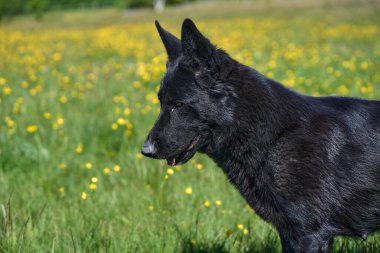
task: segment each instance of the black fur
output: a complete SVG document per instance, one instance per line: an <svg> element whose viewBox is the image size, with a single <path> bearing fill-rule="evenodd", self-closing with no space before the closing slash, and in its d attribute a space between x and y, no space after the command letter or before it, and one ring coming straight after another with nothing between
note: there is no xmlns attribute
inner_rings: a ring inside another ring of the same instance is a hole
<svg viewBox="0 0 380 253"><path fill-rule="evenodd" d="M169 164L174 165L186 162L198 151L205 153L215 160L257 214L275 226L279 231L284 252L329 252L335 235L344 235L365 237L380 227L380 102L346 97L310 97L293 92L282 85L239 63L211 44L197 29L191 20L187 19L183 22L181 40L167 32L156 22L157 27L169 56L167 72L162 82L158 96L161 103L161 112L143 147L143 154L159 159L167 159Z"/></svg>

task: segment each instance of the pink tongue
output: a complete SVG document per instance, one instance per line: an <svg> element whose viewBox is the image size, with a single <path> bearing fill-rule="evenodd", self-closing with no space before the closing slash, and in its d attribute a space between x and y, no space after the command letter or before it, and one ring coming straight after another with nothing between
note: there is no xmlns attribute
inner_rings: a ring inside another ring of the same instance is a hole
<svg viewBox="0 0 380 253"><path fill-rule="evenodd" d="M174 157L171 164L171 166L175 166L176 165L176 161Z"/></svg>

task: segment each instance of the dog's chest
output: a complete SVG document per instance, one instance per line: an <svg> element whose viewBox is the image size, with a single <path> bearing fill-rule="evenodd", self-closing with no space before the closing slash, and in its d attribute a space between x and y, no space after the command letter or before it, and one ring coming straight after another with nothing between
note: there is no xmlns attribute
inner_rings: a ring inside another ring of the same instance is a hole
<svg viewBox="0 0 380 253"><path fill-rule="evenodd" d="M256 161L251 161L246 156L246 160L238 159L234 159L226 160L222 163L218 163L225 173L232 184L236 186L236 187L247 202L255 211L259 216L268 221L277 225L278 221L283 219L285 213L283 213L285 209L281 207L281 203L277 199L272 188L273 184L273 177L269 174L265 172L265 168L258 168L263 165L257 163Z"/></svg>
<svg viewBox="0 0 380 253"><path fill-rule="evenodd" d="M231 183L236 187L247 202L255 211L261 217L277 226L281 226L280 222L286 220L286 207L282 206L284 202L279 200L275 193L274 186L274 181L273 170L268 167L268 160L267 149L265 145L251 141L249 137L245 138L236 138L217 149L209 150L205 152L221 167Z"/></svg>

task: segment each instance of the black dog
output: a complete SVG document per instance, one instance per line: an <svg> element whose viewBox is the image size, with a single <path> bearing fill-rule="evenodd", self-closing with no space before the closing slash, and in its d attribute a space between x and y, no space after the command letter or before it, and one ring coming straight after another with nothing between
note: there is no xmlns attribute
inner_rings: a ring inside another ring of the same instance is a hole
<svg viewBox="0 0 380 253"><path fill-rule="evenodd" d="M142 153L147 156L166 160L172 166L186 162L198 151L205 153L217 162L231 181L239 190L251 207L263 218L274 225L279 231L283 252L329 252L335 235L344 235L365 237L380 227L380 102L346 97L310 97L293 92L282 85L239 63L222 50L215 47L197 29L192 20L186 19L182 26L181 41L169 33L156 22L157 29L168 53L167 72L162 82L158 96L161 103L161 112L142 148Z"/></svg>

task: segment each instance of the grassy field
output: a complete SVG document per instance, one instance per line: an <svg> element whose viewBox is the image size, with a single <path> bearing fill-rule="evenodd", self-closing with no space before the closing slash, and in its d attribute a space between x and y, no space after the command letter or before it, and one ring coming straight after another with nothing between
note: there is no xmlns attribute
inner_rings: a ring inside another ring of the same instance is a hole
<svg viewBox="0 0 380 253"><path fill-rule="evenodd" d="M272 1L268 4L221 4L224 10L215 9L218 3L199 4L173 8L158 16L147 10L122 13L111 9L49 13L42 22L33 21L31 17L25 16L0 25L0 252L279 252L280 246L276 231L254 214L220 170L206 156L198 155L185 165L170 168L163 162L143 158L139 153L141 145L159 110L156 94L160 78L165 70L166 55L153 23L155 17L161 19L163 25L177 35L180 31L180 21L185 17L194 17L200 29L214 42L240 61L300 92L311 95L346 95L380 100L380 6L377 2L337 1L330 2L310 1L306 3ZM334 244L334 252L380 252L380 233L366 240L338 238Z"/></svg>

